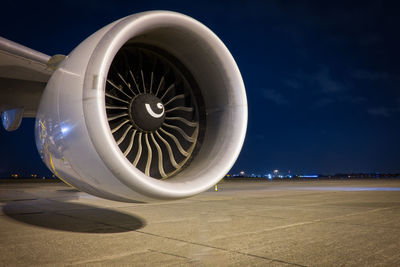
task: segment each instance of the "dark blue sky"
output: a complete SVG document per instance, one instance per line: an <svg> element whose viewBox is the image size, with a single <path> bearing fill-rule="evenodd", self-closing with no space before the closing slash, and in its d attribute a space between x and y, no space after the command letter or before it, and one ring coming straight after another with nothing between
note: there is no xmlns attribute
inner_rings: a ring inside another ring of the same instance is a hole
<svg viewBox="0 0 400 267"><path fill-rule="evenodd" d="M379 172L400 172L400 56L399 49L400 5L395 1L162 1L55 1L39 4L35 1L3 1L0 19L0 35L50 55L57 54L67 54L85 38L103 26L124 16L143 11L157 9L173 10L191 16L205 24L219 36L231 51L242 73L248 94L249 114L248 134L241 154L232 171L237 172L242 169L248 172L264 173L273 169L290 170L294 173ZM32 172L47 174L46 168L41 162L34 143L33 129L34 121L30 119L23 121L21 128L12 134L0 129L0 176L19 170L28 174Z"/></svg>

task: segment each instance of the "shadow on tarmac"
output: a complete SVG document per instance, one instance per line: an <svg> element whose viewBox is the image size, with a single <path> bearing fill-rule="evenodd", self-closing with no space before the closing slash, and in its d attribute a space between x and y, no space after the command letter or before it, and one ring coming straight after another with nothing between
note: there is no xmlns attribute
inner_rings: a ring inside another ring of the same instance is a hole
<svg viewBox="0 0 400 267"><path fill-rule="evenodd" d="M10 218L22 223L44 228L63 231L82 233L119 233L133 231L143 228L146 224L145 220L135 215L109 209L96 207L79 203L71 203L45 199L31 199L33 200L7 202L2 209L3 213Z"/></svg>

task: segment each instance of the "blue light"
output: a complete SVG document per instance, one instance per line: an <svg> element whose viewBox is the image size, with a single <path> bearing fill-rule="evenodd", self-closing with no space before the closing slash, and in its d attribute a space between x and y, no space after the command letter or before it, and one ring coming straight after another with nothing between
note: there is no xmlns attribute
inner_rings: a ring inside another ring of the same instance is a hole
<svg viewBox="0 0 400 267"><path fill-rule="evenodd" d="M318 178L318 175L302 175L298 177L305 178Z"/></svg>
<svg viewBox="0 0 400 267"><path fill-rule="evenodd" d="M61 132L64 134L68 133L70 129L69 127L61 127Z"/></svg>
<svg viewBox="0 0 400 267"><path fill-rule="evenodd" d="M325 191L396 191L400 191L400 187L330 187L316 186L314 187L291 187L290 190L306 190Z"/></svg>

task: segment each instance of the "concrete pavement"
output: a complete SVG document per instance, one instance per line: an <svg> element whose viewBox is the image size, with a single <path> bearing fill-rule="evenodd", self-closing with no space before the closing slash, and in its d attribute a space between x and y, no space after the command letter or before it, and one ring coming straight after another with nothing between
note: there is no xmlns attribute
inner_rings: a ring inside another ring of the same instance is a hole
<svg viewBox="0 0 400 267"><path fill-rule="evenodd" d="M340 265L357 266L373 265L400 266L400 181L390 180L364 181L257 182L229 182L219 183L218 192L212 190L188 199L164 203L141 204L121 203L100 199L72 189L62 183L22 183L0 184L0 266L15 266L38 265L42 266L67 265L193 266L336 266Z"/></svg>

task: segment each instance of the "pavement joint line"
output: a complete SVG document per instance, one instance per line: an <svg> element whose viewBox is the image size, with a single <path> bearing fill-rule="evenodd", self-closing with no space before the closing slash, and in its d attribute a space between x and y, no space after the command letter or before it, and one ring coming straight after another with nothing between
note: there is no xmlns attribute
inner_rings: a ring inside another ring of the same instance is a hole
<svg viewBox="0 0 400 267"><path fill-rule="evenodd" d="M29 201L38 200L38 198L29 198L25 199L15 199L9 200L12 202L25 201Z"/></svg>
<svg viewBox="0 0 400 267"><path fill-rule="evenodd" d="M30 215L34 215L41 214L44 212L28 212L24 213L14 213L11 215L19 216ZM0 216L9 217L11 217L8 214L0 213Z"/></svg>
<svg viewBox="0 0 400 267"><path fill-rule="evenodd" d="M253 195L253 196L242 197L232 198L230 198L236 201L239 201L243 199L262 200L269 199L274 199L277 197L275 196L263 196L261 197ZM293 196L293 194L287 195L288 196L293 197L294 201L298 197L321 195L325 195L324 193L314 194L309 193L305 193L303 194L299 194L295 195L296 197ZM200 199L196 202L214 202L226 201L226 199L214 199L206 200ZM286 207L297 207L297 203L295 203L293 204ZM319 205L314 203L313 203L311 204L306 204L303 206L311 205L309 206ZM286 198L286 200L291 200L288 198ZM284 195L281 197L285 197Z"/></svg>
<svg viewBox="0 0 400 267"><path fill-rule="evenodd" d="M225 248L214 246L209 245L196 242L189 241L177 238L165 236L160 235L148 232L140 231L141 230L136 230L135 232L143 234L157 237L176 241L194 245L210 248L224 251L226 252L235 253L251 257L253 257L266 260L273 262L277 262L295 266L306 267L305 265L298 264L285 261L277 259L270 258L249 253L234 250L230 250Z"/></svg>
<svg viewBox="0 0 400 267"><path fill-rule="evenodd" d="M275 199L277 197L273 195L267 195L259 196L261 192L270 192L274 190L264 190L260 189L262 190L258 190L252 191L254 190L248 190L250 191L246 193L251 193L254 195L246 196L235 197L230 197L230 198L238 201L242 199L253 199L257 200L257 199L261 200L265 200L267 198ZM304 196L313 195L311 196L320 195L325 195L325 192L315 193L302 193L305 191L294 191L297 192L302 192L295 195L293 195L293 191L285 195L282 195L282 197L287 197L286 199L292 198L296 199L300 196ZM226 201L225 197L222 199L209 199L211 200L203 199L195 199L199 202L203 202L222 201ZM284 191L283 189L281 190L275 190L273 191L280 192ZM240 191L236 193L244 193L243 190L238 190ZM229 191L229 193L233 192L235 191Z"/></svg>
<svg viewBox="0 0 400 267"><path fill-rule="evenodd" d="M371 225L361 224L350 223L344 222L335 221L331 222L327 221L323 223L334 224L341 224L355 226L369 227L371 227ZM395 227L375 225L372 226L386 229L396 229L400 230L400 227Z"/></svg>
<svg viewBox="0 0 400 267"><path fill-rule="evenodd" d="M148 249L148 251L153 252L154 252L167 255L173 256L186 259L191 260L190 258L183 256L171 253L160 251L152 249Z"/></svg>
<svg viewBox="0 0 400 267"><path fill-rule="evenodd" d="M389 207L385 208L381 208L360 212L359 212L348 214L334 216L327 218L318 219L302 222L295 223L286 225L278 226L258 231L247 232L229 236L232 237L236 237L244 235L255 234L259 234L272 231L285 229L300 226L306 225L323 222L334 219L341 218L358 215L371 213L379 211L393 209L393 207Z"/></svg>
<svg viewBox="0 0 400 267"><path fill-rule="evenodd" d="M117 228L127 231L135 231L130 228L119 225L115 225L107 223L101 221L86 219L79 217L71 215L61 213L56 211L57 212L52 212L55 214L71 218L88 222L95 223L101 225L107 226L109 227L113 227L119 229Z"/></svg>
<svg viewBox="0 0 400 267"><path fill-rule="evenodd" d="M119 258L126 257L132 255L139 254L147 252L147 250L140 250L142 251L137 251L125 253L123 253L116 255L110 255L104 256L100 258L95 259L91 259L82 261L77 261L66 264L66 266L83 265L97 263L101 263L104 261L110 261L115 260Z"/></svg>
<svg viewBox="0 0 400 267"><path fill-rule="evenodd" d="M286 220L291 218L285 217L281 217L265 215L249 214L243 215L233 214L229 214L229 216L234 217L244 218L253 217L270 218L275 219L277 219ZM212 215L214 214L210 214L208 215Z"/></svg>

